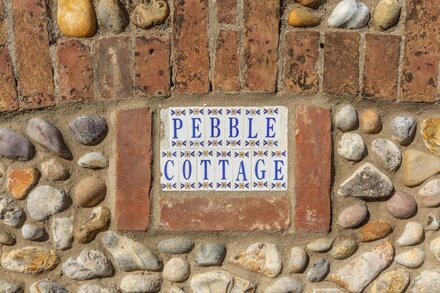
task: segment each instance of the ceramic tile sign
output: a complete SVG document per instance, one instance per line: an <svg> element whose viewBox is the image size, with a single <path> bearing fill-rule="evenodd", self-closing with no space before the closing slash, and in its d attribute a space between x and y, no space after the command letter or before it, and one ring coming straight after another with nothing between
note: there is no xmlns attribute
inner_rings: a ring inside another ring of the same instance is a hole
<svg viewBox="0 0 440 293"><path fill-rule="evenodd" d="M287 189L287 108L279 106L267 106L263 107L183 107L169 108L161 110L161 141L160 152L161 186L163 191L274 191Z"/></svg>

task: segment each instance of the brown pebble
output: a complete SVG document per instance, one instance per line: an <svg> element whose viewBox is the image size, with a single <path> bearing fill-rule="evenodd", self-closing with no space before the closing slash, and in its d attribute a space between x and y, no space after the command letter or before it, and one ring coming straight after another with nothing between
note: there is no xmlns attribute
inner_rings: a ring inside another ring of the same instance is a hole
<svg viewBox="0 0 440 293"><path fill-rule="evenodd" d="M32 167L28 167L30 168L13 169L9 174L7 182L7 187L15 199L20 200L25 199L28 194L32 189L38 182L40 174L38 170Z"/></svg>
<svg viewBox="0 0 440 293"><path fill-rule="evenodd" d="M92 207L98 204L104 200L106 193L107 189L105 183L101 180L95 177L86 177L79 182L75 188L73 199L75 205L82 207Z"/></svg>
<svg viewBox="0 0 440 293"><path fill-rule="evenodd" d="M322 0L296 0L294 1L304 6L309 7L315 7L319 5L321 1Z"/></svg>
<svg viewBox="0 0 440 293"><path fill-rule="evenodd" d="M370 134L375 134L381 131L382 125L381 119L379 114L376 110L372 109L368 109L363 112L363 113L360 119L361 130L365 133Z"/></svg>
<svg viewBox="0 0 440 293"><path fill-rule="evenodd" d="M362 205L359 204L348 207L342 211L338 218L338 222L341 227L344 228L351 228L355 227L359 225L367 218L368 214L368 210L366 206L367 205Z"/></svg>
<svg viewBox="0 0 440 293"><path fill-rule="evenodd" d="M98 207L93 209L92 213L88 221L75 230L74 235L75 238L79 243L84 244L88 243L94 240L97 234L100 232L107 230L110 224L111 218L111 213L109 209L105 207Z"/></svg>
<svg viewBox="0 0 440 293"><path fill-rule="evenodd" d="M294 8L296 9L292 9L289 15L288 19L288 23L290 26L297 27L314 27L319 25L321 21L321 17L317 16L308 10L304 8Z"/></svg>
<svg viewBox="0 0 440 293"><path fill-rule="evenodd" d="M376 240L383 238L387 236L391 233L393 229L391 225L387 222L381 220L377 220L369 223L362 227L359 231L359 240L363 242L368 242Z"/></svg>

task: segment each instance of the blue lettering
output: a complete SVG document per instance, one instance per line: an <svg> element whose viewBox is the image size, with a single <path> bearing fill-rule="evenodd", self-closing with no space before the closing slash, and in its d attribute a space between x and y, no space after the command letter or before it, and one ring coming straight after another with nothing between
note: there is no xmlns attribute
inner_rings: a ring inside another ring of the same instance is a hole
<svg viewBox="0 0 440 293"><path fill-rule="evenodd" d="M204 176L203 174L203 180L208 180L208 164L211 165L211 161L209 160L201 160L200 162L203 167L204 173L203 171Z"/></svg>
<svg viewBox="0 0 440 293"><path fill-rule="evenodd" d="M273 138L275 137L274 126L276 119L272 117L267 117L266 120L267 124L266 133L266 138ZM272 121L272 125L271 123Z"/></svg>
<svg viewBox="0 0 440 293"><path fill-rule="evenodd" d="M185 160L182 167L183 171L183 176L185 180L187 180L191 177L192 171L192 167L191 163L188 159L186 160Z"/></svg>
<svg viewBox="0 0 440 293"><path fill-rule="evenodd" d="M182 119L178 118L172 118L173 124L173 139L177 139L178 138L177 131L181 129L182 129L183 125L183 123Z"/></svg>
<svg viewBox="0 0 440 293"><path fill-rule="evenodd" d="M229 133L229 137L232 138L238 137L239 133L239 131L238 126L239 122L238 118L234 117L229 117L229 126L230 124Z"/></svg>
<svg viewBox="0 0 440 293"><path fill-rule="evenodd" d="M221 181L222 180L226 180L226 162L229 167L229 161L227 160L219 160L219 165L221 165L222 173Z"/></svg>
<svg viewBox="0 0 440 293"><path fill-rule="evenodd" d="M244 161L241 161L239 165L239 168L237 176L236 181L247 181L246 173L245 170ZM243 178L242 180L239 179L241 174Z"/></svg>
<svg viewBox="0 0 440 293"><path fill-rule="evenodd" d="M201 118L197 118L197 117L195 118L191 118L192 122L192 138L201 138L201 134L200 129ZM196 130L197 132L199 134L196 134Z"/></svg>
<svg viewBox="0 0 440 293"><path fill-rule="evenodd" d="M284 176L282 173L282 167L284 166L284 162L281 160L274 160L275 168L274 168L275 173L274 180L283 180ZM281 177L278 176L280 175L283 175Z"/></svg>
<svg viewBox="0 0 440 293"><path fill-rule="evenodd" d="M174 168L174 165L175 167L174 162L175 161L170 160L166 161L166 162L164 166L164 175L166 179L167 180L169 181L173 179L174 177L174 175L170 177L168 171L168 164L171 163Z"/></svg>
<svg viewBox="0 0 440 293"><path fill-rule="evenodd" d="M261 162L264 167L265 165L265 163L263 159L260 159L256 161L255 166L255 175L258 180L260 180L264 179L266 172L266 170L261 170L261 172L258 171L260 170L259 166ZM261 174L261 176L258 175Z"/></svg>
<svg viewBox="0 0 440 293"><path fill-rule="evenodd" d="M215 117L212 117L210 118L211 122L211 138L217 138L221 135L219 126L220 124L220 119ZM214 134L215 132L216 134L216 135Z"/></svg>
<svg viewBox="0 0 440 293"><path fill-rule="evenodd" d="M252 132L253 134L252 127L252 123L254 118L248 118L249 122L249 129L248 138L252 138L253 139L257 138L257 134L256 132L253 136Z"/></svg>

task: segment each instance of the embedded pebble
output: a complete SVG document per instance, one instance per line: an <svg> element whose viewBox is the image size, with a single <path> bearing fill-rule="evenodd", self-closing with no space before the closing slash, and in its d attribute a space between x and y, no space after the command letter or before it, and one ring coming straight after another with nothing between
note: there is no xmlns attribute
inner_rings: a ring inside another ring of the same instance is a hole
<svg viewBox="0 0 440 293"><path fill-rule="evenodd" d="M24 292L23 285L19 283L16 283L0 279L0 292L3 293L22 293Z"/></svg>
<svg viewBox="0 0 440 293"><path fill-rule="evenodd" d="M314 7L318 6L321 2L320 0L295 0L295 2L296 2L303 6L310 7Z"/></svg>
<svg viewBox="0 0 440 293"><path fill-rule="evenodd" d="M62 134L59 129L50 123L40 118L33 118L28 121L27 128L27 132L30 138L61 157L65 159L71 159L72 155L68 147L65 142Z"/></svg>
<svg viewBox="0 0 440 293"><path fill-rule="evenodd" d="M350 131L355 129L358 125L358 117L356 109L351 105L345 105L336 113L335 118L335 126L344 132Z"/></svg>
<svg viewBox="0 0 440 293"><path fill-rule="evenodd" d="M395 192L393 196L387 201L386 206L387 211L395 218L404 219L408 218L414 215L417 209L417 204L414 198L410 195L404 192Z"/></svg>
<svg viewBox="0 0 440 293"><path fill-rule="evenodd" d="M360 241L365 242L369 242L381 239L387 236L393 231L393 227L387 222L381 220L377 220L375 221L369 222L369 223L365 225L359 230L358 237Z"/></svg>
<svg viewBox="0 0 440 293"><path fill-rule="evenodd" d="M440 269L431 269L429 270L425 270L420 273L414 280L408 291L410 293L428 293L437 292L440 286Z"/></svg>
<svg viewBox="0 0 440 293"><path fill-rule="evenodd" d="M424 120L421 124L421 131L422 137L426 147L431 153L438 154L440 153L440 118L429 118Z"/></svg>
<svg viewBox="0 0 440 293"><path fill-rule="evenodd" d="M73 233L73 224L71 218L56 218L52 220L51 227L51 231L54 244L55 248L59 250L64 250L70 248L72 243Z"/></svg>
<svg viewBox="0 0 440 293"><path fill-rule="evenodd" d="M69 128L72 132L78 142L84 145L91 146L96 145L103 141L106 136L108 132L108 128L106 120L102 117L93 115L87 116L80 116L72 120L69 124ZM101 0L101 2L109 2L109 0Z"/></svg>
<svg viewBox="0 0 440 293"><path fill-rule="evenodd" d="M92 152L84 155L78 160L78 165L84 168L95 169L103 169L107 167L108 165L108 160L102 153L96 152Z"/></svg>
<svg viewBox="0 0 440 293"><path fill-rule="evenodd" d="M120 33L127 27L128 23L128 14L123 4L118 0L101 0L97 6L96 11L99 27L103 29L103 31L107 32L111 32L116 34Z"/></svg>
<svg viewBox="0 0 440 293"><path fill-rule="evenodd" d="M352 239L347 238L340 241L339 241L335 244L330 252L330 256L335 259L345 259L353 255L356 251L358 247L356 241Z"/></svg>
<svg viewBox="0 0 440 293"><path fill-rule="evenodd" d="M41 170L44 177L50 180L55 181L62 181L68 179L70 176L69 170L60 162L57 159L53 158L47 161L46 161L41 164Z"/></svg>
<svg viewBox="0 0 440 293"><path fill-rule="evenodd" d="M111 211L106 207L97 207L92 210L91 215L87 222L83 224L75 230L75 238L78 242L82 244L86 244L94 240L96 236L99 232L102 232L107 230L110 224L111 218Z"/></svg>
<svg viewBox="0 0 440 293"><path fill-rule="evenodd" d="M408 250L399 254L395 257L395 262L405 267L410 268L416 268L420 267L423 263L425 259L425 252L420 249L416 247Z"/></svg>
<svg viewBox="0 0 440 293"><path fill-rule="evenodd" d="M309 9L301 8L295 8L290 11L288 19L288 23L290 26L297 27L314 27L319 25L321 21L321 18L308 10Z"/></svg>
<svg viewBox="0 0 440 293"><path fill-rule="evenodd" d="M3 253L1 260L1 267L7 270L14 272L23 273L36 274L51 270L55 268L59 264L59 259L55 251L40 247L29 246L22 248L8 251Z"/></svg>
<svg viewBox="0 0 440 293"><path fill-rule="evenodd" d="M370 12L368 6L361 2L357 2L357 5L356 10L354 14L344 25L345 28L352 29L359 29L365 27L368 23L370 19Z"/></svg>
<svg viewBox="0 0 440 293"><path fill-rule="evenodd" d="M15 199L19 200L23 200L35 186L38 182L40 174L38 170L32 167L26 168L20 168L14 169L9 173L7 183L7 187L8 189Z"/></svg>
<svg viewBox="0 0 440 293"><path fill-rule="evenodd" d="M27 200L27 208L28 214L32 219L36 221L40 221L44 220L57 213L63 210L67 207L68 201L65 192L54 188L49 186L39 186L30 193Z"/></svg>
<svg viewBox="0 0 440 293"><path fill-rule="evenodd" d="M374 134L378 133L381 129L382 128L382 124L381 119L379 114L376 110L372 109L366 109L361 116L360 121L361 130L365 133L370 134Z"/></svg>
<svg viewBox="0 0 440 293"><path fill-rule="evenodd" d="M16 227L21 223L24 217L24 212L22 208L14 201L12 199L0 196L0 221L4 224L9 226Z"/></svg>
<svg viewBox="0 0 440 293"><path fill-rule="evenodd" d="M326 238L321 238L313 241L313 242L307 244L307 249L314 252L326 252L330 250L333 244L334 240L335 239L331 238L325 237Z"/></svg>
<svg viewBox="0 0 440 293"><path fill-rule="evenodd" d="M9 246L14 245L16 241L14 236L13 236L9 233L0 229L0 243L1 245L5 245Z"/></svg>
<svg viewBox="0 0 440 293"><path fill-rule="evenodd" d="M187 279L190 273L190 266L186 260L179 258L171 258L164 266L163 273L163 277L168 280L174 282L182 282Z"/></svg>
<svg viewBox="0 0 440 293"><path fill-rule="evenodd" d="M168 289L167 293L185 293L185 291L181 288L174 285L172 287Z"/></svg>
<svg viewBox="0 0 440 293"><path fill-rule="evenodd" d="M8 129L4 128L0 128L0 157L5 157L14 160L27 161L33 158L35 154L35 147L26 139L22 136Z"/></svg>
<svg viewBox="0 0 440 293"><path fill-rule="evenodd" d="M399 18L401 9L401 6L397 0L381 0L376 6L373 17L373 22L374 26L381 30L386 30L390 28L395 25Z"/></svg>
<svg viewBox="0 0 440 293"><path fill-rule="evenodd" d="M192 277L190 281L190 286L193 292L255 292L256 283L241 278L233 275L226 271L219 270L217 271L211 271L204 273L198 274Z"/></svg>
<svg viewBox="0 0 440 293"><path fill-rule="evenodd" d="M440 229L440 217L436 215L428 215L425 225L425 230L428 231L436 231Z"/></svg>
<svg viewBox="0 0 440 293"><path fill-rule="evenodd" d="M6 175L6 173L4 165L0 162L0 185L2 185Z"/></svg>
<svg viewBox="0 0 440 293"><path fill-rule="evenodd" d="M224 244L218 243L205 243L200 246L197 252L194 262L197 266L218 266L222 265L224 258L226 254L226 248Z"/></svg>
<svg viewBox="0 0 440 293"><path fill-rule="evenodd" d="M62 268L63 274L72 279L77 280L87 280L96 278L107 277L112 275L113 271L112 266L110 262L103 253L97 250L93 249L94 250L83 250L78 257L70 257L67 261L63 263Z"/></svg>
<svg viewBox="0 0 440 293"><path fill-rule="evenodd" d="M130 18L133 24L140 28L144 29L148 29L154 26L164 23L167 18L169 14L169 8L167 2L164 0L152 0L145 4L141 4L137 5L132 14Z"/></svg>
<svg viewBox="0 0 440 293"><path fill-rule="evenodd" d="M156 271L162 268L162 263L152 251L142 244L132 240L124 236L121 236L112 231L106 231L102 239L104 246L112 255L115 261L116 267L121 270L127 272L138 270L145 270Z"/></svg>
<svg viewBox="0 0 440 293"><path fill-rule="evenodd" d="M277 280L271 285L264 290L264 293L301 293L303 289L303 284L302 286L301 282L294 278L285 276L287 277L282 277Z"/></svg>
<svg viewBox="0 0 440 293"><path fill-rule="evenodd" d="M128 275L123 278L120 283L120 288L123 292L128 293L136 293L143 292L141 293L157 292L161 289L162 279L159 274L144 274L140 275Z"/></svg>
<svg viewBox="0 0 440 293"><path fill-rule="evenodd" d="M420 223L416 222L408 222L406 225L404 230L400 237L396 240L396 244L400 246L409 246L414 245L420 243L424 240L424 231L423 227Z"/></svg>
<svg viewBox="0 0 440 293"><path fill-rule="evenodd" d="M410 144L414 138L416 132L417 124L416 120L412 117L404 116L398 116L393 119L391 123L392 125L392 138L400 144L405 146ZM390 0L395 1L397 0ZM389 1L385 0L383 1Z"/></svg>
<svg viewBox="0 0 440 293"><path fill-rule="evenodd" d="M348 160L357 162L361 160L365 152L366 148L362 138L359 134L355 133L345 133L342 137L339 143L339 146L337 151L340 156Z"/></svg>
<svg viewBox="0 0 440 293"><path fill-rule="evenodd" d="M332 13L328 20L328 25L331 27L343 27L352 29L365 27L368 23L370 16L369 8L364 4L355 0L342 0L335 8Z"/></svg>
<svg viewBox="0 0 440 293"><path fill-rule="evenodd" d="M440 159L437 155L429 154L413 149L408 149L403 152L402 171L402 181L405 185L409 187L413 187L419 185L431 177L435 175L440 172Z"/></svg>
<svg viewBox="0 0 440 293"><path fill-rule="evenodd" d="M70 37L90 37L94 35L97 29L97 22L94 8L93 3L89 0L78 0L74 1L68 0L58 0L58 11L57 18L58 26L60 30L65 36Z"/></svg>
<svg viewBox="0 0 440 293"><path fill-rule="evenodd" d="M79 289L77 293L117 293L117 291L113 289L106 288L98 284L86 283L79 288Z"/></svg>
<svg viewBox="0 0 440 293"><path fill-rule="evenodd" d="M373 141L371 150L373 155L382 167L387 170L394 171L398 169L400 165L402 160L402 156L400 151L398 147L392 142L388 140L382 139L377 139Z"/></svg>
<svg viewBox="0 0 440 293"><path fill-rule="evenodd" d="M31 285L29 289L30 291L28 292L33 293L68 293L70 292L66 289L60 284L59 283L48 280L41 280L31 284Z"/></svg>
<svg viewBox="0 0 440 293"><path fill-rule="evenodd" d="M289 259L288 264L288 269L290 273L298 273L303 272L308 262L308 257L307 253L303 248L299 247L293 247L291 250Z"/></svg>
<svg viewBox="0 0 440 293"><path fill-rule="evenodd" d="M364 222L367 217L369 213L368 212L367 206L364 204L356 204L351 206L344 209L341 213L338 218L338 224L343 228L352 228L357 226Z"/></svg>
<svg viewBox="0 0 440 293"><path fill-rule="evenodd" d="M307 273L307 279L311 282L319 282L323 280L327 275L330 269L330 264L328 260L322 258L315 262L312 267L311 267Z"/></svg>
<svg viewBox="0 0 440 293"><path fill-rule="evenodd" d="M177 238L172 238L163 240L158 243L158 248L162 253L173 254L183 254L188 253L192 250L194 246L194 242L190 239L189 238L185 238L175 237Z"/></svg>
<svg viewBox="0 0 440 293"><path fill-rule="evenodd" d="M420 203L422 207L435 207L439 205L440 205L440 179L436 179L430 181L423 185L421 189L418 191L418 195L419 203Z"/></svg>
<svg viewBox="0 0 440 293"><path fill-rule="evenodd" d="M102 180L92 176L84 178L76 185L73 196L73 200L74 204L80 207L92 207L98 204L103 201L105 197L107 192L107 188L105 184Z"/></svg>
<svg viewBox="0 0 440 293"><path fill-rule="evenodd" d="M23 238L27 240L36 241L44 236L45 234L44 228L38 226L33 224L24 224L21 230Z"/></svg>
<svg viewBox="0 0 440 293"><path fill-rule="evenodd" d="M372 287L370 293L382 293L387 292L400 293L404 292L409 283L410 279L409 275L406 271L399 269L391 271L383 273L378 279L373 282Z"/></svg>
<svg viewBox="0 0 440 293"><path fill-rule="evenodd" d="M439 262L440 260L440 237L438 237L434 239L430 242L429 248L431 252L436 258Z"/></svg>

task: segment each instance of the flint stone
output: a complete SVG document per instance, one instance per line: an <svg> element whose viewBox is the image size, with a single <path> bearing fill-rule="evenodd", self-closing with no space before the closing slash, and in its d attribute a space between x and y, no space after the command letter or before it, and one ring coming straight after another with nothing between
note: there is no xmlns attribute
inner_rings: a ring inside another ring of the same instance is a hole
<svg viewBox="0 0 440 293"><path fill-rule="evenodd" d="M233 293L246 292L255 292L256 285L252 282L238 277L233 275L226 271L220 270L216 271L212 271L195 275L192 278L190 282L191 289L195 292L213 293L222 292L229 292Z"/></svg>
<svg viewBox="0 0 440 293"><path fill-rule="evenodd" d="M281 277L270 286L265 289L263 293L301 293L303 289L301 282L294 278L290 277Z"/></svg>
<svg viewBox="0 0 440 293"><path fill-rule="evenodd" d="M405 267L410 268L416 268L420 267L423 263L425 258L425 252L418 248L413 248L411 249L401 253L395 257L395 262Z"/></svg>
<svg viewBox="0 0 440 293"><path fill-rule="evenodd" d="M24 212L23 210L16 202L9 198L3 197L0 196L0 221L6 225L13 227L17 227L22 221L23 220Z"/></svg>
<svg viewBox="0 0 440 293"><path fill-rule="evenodd" d="M78 257L72 257L67 260L62 266L63 274L72 279L77 280L87 280L95 278L103 277L107 277L111 275L113 271L110 261L107 259L103 253L97 250L83 250Z"/></svg>
<svg viewBox="0 0 440 293"><path fill-rule="evenodd" d="M59 190L49 186L39 186L30 193L27 200L27 207L28 213L31 218L36 221L40 221L44 220L57 213L67 208L68 200L66 195L64 191Z"/></svg>
<svg viewBox="0 0 440 293"><path fill-rule="evenodd" d="M356 162L361 160L366 149L365 145L362 138L359 134L355 133L345 133L342 137L339 143L339 146L337 151L339 155L347 160Z"/></svg>
<svg viewBox="0 0 440 293"><path fill-rule="evenodd" d="M432 269L428 270L425 270L420 273L414 280L408 291L410 293L430 293L437 292L440 287L440 269Z"/></svg>
<svg viewBox="0 0 440 293"><path fill-rule="evenodd" d="M24 224L22 228L22 235L24 239L29 240L35 241L43 237L45 233L43 228L33 224Z"/></svg>
<svg viewBox="0 0 440 293"><path fill-rule="evenodd" d="M330 269L330 264L328 260L321 258L323 259L320 259L316 262L314 264L309 270L307 273L307 278L311 283L323 281L327 275Z"/></svg>
<svg viewBox="0 0 440 293"><path fill-rule="evenodd" d="M58 265L59 259L55 251L39 247L30 246L19 249L12 250L7 252L3 252L1 260L1 265L3 268L13 272L36 274L54 269Z"/></svg>
<svg viewBox="0 0 440 293"><path fill-rule="evenodd" d="M103 117L91 115L89 116L80 116L74 119L69 123L69 127L78 142L84 145L91 146L96 145L103 141L107 134L108 128L106 120Z"/></svg>
<svg viewBox="0 0 440 293"><path fill-rule="evenodd" d="M128 275L124 277L121 281L120 286L123 292L130 293L136 293L143 292L141 293L157 292L161 289L162 283L162 279L159 274L148 274L146 275Z"/></svg>
<svg viewBox="0 0 440 293"><path fill-rule="evenodd" d="M8 129L0 128L0 156L8 158L14 160L27 161L33 158L35 154L35 147L26 139L22 136Z"/></svg>
<svg viewBox="0 0 440 293"><path fill-rule="evenodd" d="M163 240L158 243L158 248L162 253L173 254L183 254L188 253L192 250L194 246L194 242L190 239L186 238L182 238L176 237L177 238L172 238Z"/></svg>
<svg viewBox="0 0 440 293"><path fill-rule="evenodd" d="M72 219L70 218L55 218L57 219L53 219L51 226L53 241L56 249L60 250L64 250L70 248L72 243L73 230L73 226Z"/></svg>
<svg viewBox="0 0 440 293"><path fill-rule="evenodd" d="M11 281L1 280L0 281L0 292L3 293L23 293L24 291L22 284L10 282Z"/></svg>
<svg viewBox="0 0 440 293"><path fill-rule="evenodd" d="M425 230L428 231L436 231L440 229L440 217L436 215L428 215L425 226Z"/></svg>
<svg viewBox="0 0 440 293"><path fill-rule="evenodd" d="M396 240L396 244L400 246L409 246L414 245L420 243L424 240L424 231L423 227L420 223L416 222L408 222L406 225L404 230L401 236Z"/></svg>
<svg viewBox="0 0 440 293"><path fill-rule="evenodd" d="M358 247L358 246L355 240L351 239L343 239L343 240L337 243L333 247L330 253L331 257L335 259L344 259L349 257L353 255L356 251Z"/></svg>
<svg viewBox="0 0 440 293"><path fill-rule="evenodd" d="M113 289L109 289L97 284L86 283L80 287L77 293L117 293L117 291Z"/></svg>
<svg viewBox="0 0 440 293"><path fill-rule="evenodd" d="M216 243L205 243L207 244L202 244L197 252L195 261L193 262L198 266L220 266L222 263L226 254L226 248L224 244Z"/></svg>
<svg viewBox="0 0 440 293"><path fill-rule="evenodd" d="M348 131L353 130L357 127L358 123L358 117L356 109L351 105L345 105L336 113L335 118L335 126L344 132Z"/></svg>
<svg viewBox="0 0 440 293"><path fill-rule="evenodd" d="M416 120L412 117L395 117L392 121L392 138L400 144L405 146L410 144L414 137L416 132L417 124Z"/></svg>
<svg viewBox="0 0 440 293"><path fill-rule="evenodd" d="M371 150L373 155L375 156L377 160L384 169L392 171L396 171L400 165L402 160L402 156L400 151L398 147L392 142L388 140L382 139L377 139L373 141Z"/></svg>
<svg viewBox="0 0 440 293"><path fill-rule="evenodd" d="M29 291L31 293L68 293L70 292L61 285L59 283L48 280L41 280L34 283L30 286Z"/></svg>

